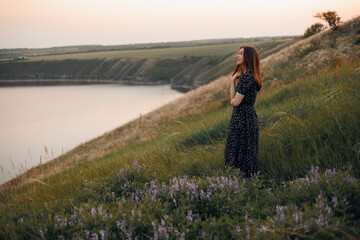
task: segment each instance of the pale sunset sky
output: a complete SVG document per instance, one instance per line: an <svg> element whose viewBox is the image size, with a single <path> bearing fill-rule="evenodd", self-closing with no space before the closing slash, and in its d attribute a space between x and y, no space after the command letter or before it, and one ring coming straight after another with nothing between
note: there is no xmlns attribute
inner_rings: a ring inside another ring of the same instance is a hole
<svg viewBox="0 0 360 240"><path fill-rule="evenodd" d="M313 17L316 13L329 10L337 11L344 22L360 15L360 0L250 0L246 1L240 0L85 0L0 0L0 48L35 48L91 44L112 45L136 43L162 42L222 38L297 35L303 34L307 27L322 20Z"/></svg>

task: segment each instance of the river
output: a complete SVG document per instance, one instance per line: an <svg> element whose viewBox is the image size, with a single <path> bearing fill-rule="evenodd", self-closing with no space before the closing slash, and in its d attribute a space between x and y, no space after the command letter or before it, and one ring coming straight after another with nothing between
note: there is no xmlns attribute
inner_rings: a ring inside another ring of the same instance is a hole
<svg viewBox="0 0 360 240"><path fill-rule="evenodd" d="M116 85L104 85L53 86L20 87L0 87L0 163L1 167L0 184L12 178L25 169L28 169L40 163L40 157L43 163L68 151L80 144L122 125L127 122L153 110L177 98L184 94L170 89L170 85L142 86ZM45 145L50 154L45 155Z"/></svg>

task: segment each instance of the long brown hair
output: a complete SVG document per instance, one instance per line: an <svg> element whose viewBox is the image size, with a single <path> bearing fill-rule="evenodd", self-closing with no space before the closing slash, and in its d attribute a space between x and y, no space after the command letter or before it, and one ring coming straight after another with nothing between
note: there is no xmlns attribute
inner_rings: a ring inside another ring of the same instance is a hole
<svg viewBox="0 0 360 240"><path fill-rule="evenodd" d="M244 50L244 57L243 55L244 61L243 63L245 66L246 71L250 71L253 75L257 85L257 91L261 90L262 85L260 73L260 63L259 54L255 47L248 46L240 46L239 50L238 51L243 48ZM238 64L236 64L232 75L233 75L237 72L241 72L241 75L244 74L243 70L242 65Z"/></svg>

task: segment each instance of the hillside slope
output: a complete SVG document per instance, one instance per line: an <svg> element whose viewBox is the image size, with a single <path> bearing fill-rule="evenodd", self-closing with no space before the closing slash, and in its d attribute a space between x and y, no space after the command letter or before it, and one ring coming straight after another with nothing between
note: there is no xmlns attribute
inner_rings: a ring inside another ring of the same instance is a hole
<svg viewBox="0 0 360 240"><path fill-rule="evenodd" d="M360 57L360 16L359 17L341 24L337 31L333 31L329 29L320 33L314 35L306 39L299 41L294 44L275 53L261 61L261 73L265 85L277 84L283 84L299 76L304 76L315 72L319 69L326 67L332 64L336 65L342 59L357 57Z"/></svg>
<svg viewBox="0 0 360 240"><path fill-rule="evenodd" d="M224 147L232 108L227 102L215 98L209 85L202 95L192 95L190 113L184 114L176 108L184 109L179 101L169 113L181 116L173 119L164 119L156 123L158 131L150 133L148 139L131 143L94 160L75 164L58 174L0 192L0 239L101 239L197 239L201 236L206 239L345 239L356 239L360 234L360 181L359 141L360 129L360 60L356 59L342 62L334 67L328 67L320 72L276 88L264 88L258 96L255 107L260 120L259 175L246 180L238 170L224 168L223 157ZM216 82L220 88L228 79ZM137 126L141 127L144 121L138 121Z"/></svg>

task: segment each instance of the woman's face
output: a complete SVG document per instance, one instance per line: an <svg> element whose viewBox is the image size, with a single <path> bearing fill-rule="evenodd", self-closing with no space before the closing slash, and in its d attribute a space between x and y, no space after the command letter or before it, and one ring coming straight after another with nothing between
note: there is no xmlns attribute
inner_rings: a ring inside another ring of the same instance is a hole
<svg viewBox="0 0 360 240"><path fill-rule="evenodd" d="M242 47L238 52L238 54L236 56L236 61L237 65L242 65L244 62L244 58L243 53L244 55L244 50Z"/></svg>

